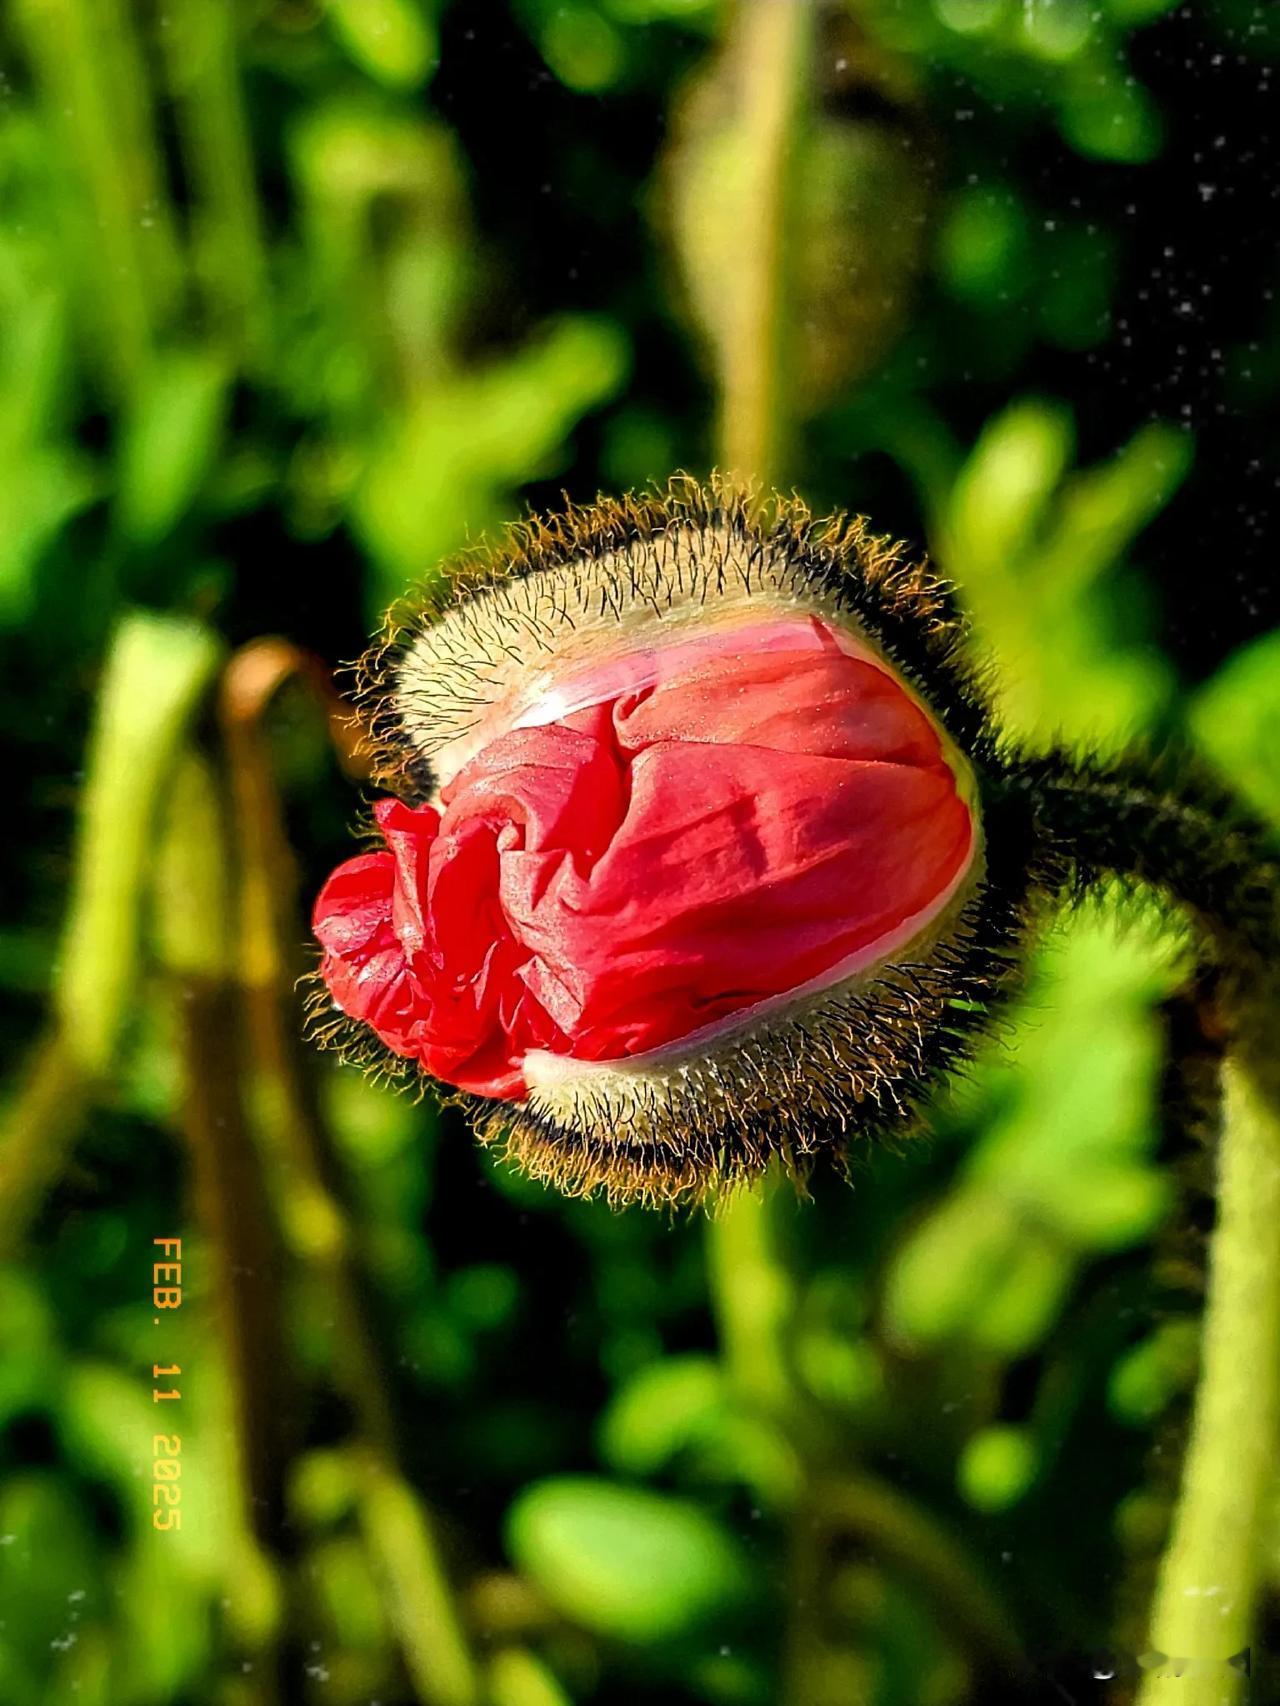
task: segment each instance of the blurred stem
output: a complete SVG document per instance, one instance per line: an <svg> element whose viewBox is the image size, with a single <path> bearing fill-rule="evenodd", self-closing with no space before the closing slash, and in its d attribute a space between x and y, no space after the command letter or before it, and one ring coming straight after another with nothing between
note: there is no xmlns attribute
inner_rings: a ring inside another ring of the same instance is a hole
<svg viewBox="0 0 1280 1706"><path fill-rule="evenodd" d="M721 337L719 456L725 471L743 483L774 478L780 442L789 436L782 373L787 169L808 40L813 30L813 7L790 0L738 0L727 49L735 56L743 170L740 181L741 263L724 291ZM737 1190L718 1206L708 1226L708 1259L714 1307L730 1376L740 1392L769 1412L780 1413L789 1405L790 1382L783 1344L795 1289L777 1237L776 1214L770 1209L777 1182L771 1177L757 1190Z"/></svg>
<svg viewBox="0 0 1280 1706"><path fill-rule="evenodd" d="M332 1298L339 1381L358 1419L361 1443L361 1522L376 1569L386 1585L393 1624L417 1697L431 1706L475 1706L481 1697L478 1671L440 1554L431 1513L400 1471L395 1430L376 1344L369 1326L346 1223L330 1180L330 1149L298 1052L298 1017L291 946L296 940L297 880L281 814L262 720L276 694L289 679L299 677L320 688L327 701L327 684L311 659L284 641L266 639L247 646L231 660L222 682L221 717L231 773L241 877L237 964L265 1107L270 1107L288 1171L289 1224L309 1260L318 1268Z"/></svg>
<svg viewBox="0 0 1280 1706"><path fill-rule="evenodd" d="M783 369L788 183L795 120L802 90L815 9L807 0L740 0L734 19L730 47L736 58L741 157L740 264L727 291L721 338L721 382L720 459L727 473L744 481L776 481L790 434Z"/></svg>
<svg viewBox="0 0 1280 1706"><path fill-rule="evenodd" d="M769 1414L784 1415L790 1404L791 1382L785 1351L786 1333L794 1303L794 1285L779 1236L776 1213L778 1182L772 1175L756 1190L739 1189L716 1207L707 1232L710 1287L724 1359L735 1390Z"/></svg>
<svg viewBox="0 0 1280 1706"><path fill-rule="evenodd" d="M108 656L88 751L69 910L56 993L56 1013L80 1069L91 1077L103 1076L110 1067L131 1000L137 969L141 902L159 804L179 748L220 657L219 641L203 626L179 619L138 612L122 621Z"/></svg>
<svg viewBox="0 0 1280 1706"><path fill-rule="evenodd" d="M90 286L86 302L103 323L98 327L101 358L121 390L129 391L158 341L178 280L178 260L170 207L157 155L151 102L132 12L124 0L17 0L15 18L51 115L63 136L68 168L68 194L85 198L77 245Z"/></svg>
<svg viewBox="0 0 1280 1706"><path fill-rule="evenodd" d="M1010 763L1006 782L1026 800L1043 845L1082 884L1113 876L1150 883L1187 910L1221 972L1227 1035L1222 1128L1218 1152L1219 1218L1212 1240L1203 1327L1202 1357L1182 1486L1152 1608L1151 1641L1171 1658L1223 1660L1247 1644L1263 1570L1261 1531L1270 1507L1280 1435L1280 1076L1280 894L1268 839L1260 827L1234 823L1230 804L1202 790L1178 790L1134 761L1077 765L1062 755ZM1179 1698L1191 1706L1220 1706L1240 1697L1240 1674L1224 1671L1178 1679ZM1164 1697L1168 1673L1152 1673L1139 1697L1142 1706Z"/></svg>
<svg viewBox="0 0 1280 1706"><path fill-rule="evenodd" d="M965 1651L973 1654L990 1675L1009 1679L1023 1671L1025 1662L1002 1600L980 1574L970 1553L959 1546L913 1502L870 1477L843 1475L836 1480L820 1482L812 1491L808 1519L824 1537L823 1555L834 1540L851 1540L864 1548L875 1561L918 1587Z"/></svg>
<svg viewBox="0 0 1280 1706"><path fill-rule="evenodd" d="M227 882L229 855L222 802L208 764L190 754L175 775L157 867L159 953L174 979L184 1077L183 1122L192 1164L196 1217L208 1240L215 1316L231 1390L237 1487L244 1489L243 1528L269 1556L288 1554L285 1491L296 1406L292 1400L280 1299L279 1261L268 1205L242 1102L242 1049L231 977L231 936ZM285 1659L276 1642L278 1615L268 1620L269 1646L254 1653L269 1700L282 1697Z"/></svg>
<svg viewBox="0 0 1280 1706"><path fill-rule="evenodd" d="M791 1604L782 1689L784 1706L834 1706L847 1700L847 1677L831 1663L827 1604L834 1575L833 1551L850 1547L893 1578L917 1590L977 1671L973 1698L987 1698L986 1682L1005 1700L1021 1696L1017 1684L1028 1675L1012 1621L1002 1601L975 1564L971 1550L963 1549L918 1505L870 1476L841 1473L831 1478L817 1477L793 1523L789 1597Z"/></svg>
<svg viewBox="0 0 1280 1706"><path fill-rule="evenodd" d="M65 1035L54 1027L38 1043L26 1063L24 1073L9 1106L0 1143L0 1260L7 1259L19 1244L30 1221L55 1180L78 1131L90 1099L91 1085Z"/></svg>
<svg viewBox="0 0 1280 1706"><path fill-rule="evenodd" d="M217 639L201 625L138 612L120 623L107 658L88 747L69 905L54 1000L55 1025L38 1046L9 1109L0 1146L0 1255L14 1247L59 1171L95 1088L109 1073L133 997L139 951L142 900L158 808L178 752L221 653Z"/></svg>
<svg viewBox="0 0 1280 1706"><path fill-rule="evenodd" d="M236 7L228 0L168 0L163 32L169 83L177 102L184 157L193 192L199 273L217 321L225 324L245 354L261 350L266 341L268 304L267 270L249 137L236 50Z"/></svg>
<svg viewBox="0 0 1280 1706"><path fill-rule="evenodd" d="M360 1519L377 1571L385 1585L391 1620L397 1632L406 1667L420 1699L432 1706L476 1706L481 1698L479 1675L459 1618L451 1586L439 1555L432 1520L422 1501L382 1453L371 1452L364 1458Z"/></svg>
<svg viewBox="0 0 1280 1706"><path fill-rule="evenodd" d="M738 0L726 48L734 57L740 172L735 178L740 261L721 292L718 459L726 474L743 485L777 480L792 428L783 373L788 178L815 8L795 0ZM795 1283L778 1236L776 1175L770 1174L757 1189L734 1191L716 1206L706 1232L709 1281L723 1355L731 1383L744 1400L775 1419L786 1418L795 1406L786 1348L787 1333L795 1301ZM810 1537L799 1527L793 1533L793 1572L788 1643L792 1657L815 1654L821 1646L815 1595L806 1579Z"/></svg>

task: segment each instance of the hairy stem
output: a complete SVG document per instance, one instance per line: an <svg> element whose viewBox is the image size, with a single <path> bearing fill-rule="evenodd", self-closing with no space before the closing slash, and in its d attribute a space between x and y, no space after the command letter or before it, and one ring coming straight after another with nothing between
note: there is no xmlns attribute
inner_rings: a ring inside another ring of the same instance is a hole
<svg viewBox="0 0 1280 1706"><path fill-rule="evenodd" d="M731 475L744 481L775 479L790 420L783 393L784 250L787 174L799 104L806 45L813 26L812 8L785 0L740 0L725 48L734 61L743 176L740 185L741 264L721 280L719 338L721 407L718 454ZM717 1323L731 1377L742 1395L776 1415L786 1410L791 1387L783 1348L795 1288L780 1250L769 1201L778 1181L770 1177L758 1191L740 1191L722 1204L708 1226L708 1262Z"/></svg>
<svg viewBox="0 0 1280 1706"><path fill-rule="evenodd" d="M1237 1062L1225 1065L1224 1128L1218 1175L1218 1225L1213 1239L1196 1404L1174 1525L1160 1569L1150 1622L1150 1644L1170 1661L1144 1678L1138 1706L1151 1706L1168 1699L1170 1674L1178 1675L1178 1698L1189 1706L1218 1706L1239 1698L1243 1672L1222 1663L1249 1644L1252 1610L1261 1577L1263 1534L1280 1438L1280 1124L1273 1101Z"/></svg>
<svg viewBox="0 0 1280 1706"><path fill-rule="evenodd" d="M1247 1644L1262 1573L1262 1525L1271 1495L1280 1436L1280 1083L1276 1046L1280 1029L1280 924L1275 867L1263 830L1241 819L1230 802L1205 785L1173 789L1134 762L1076 767L1060 757L1010 765L1007 778L1028 803L1042 844L1059 871L1084 884L1112 875L1147 882L1187 909L1220 971L1228 1038L1218 1170L1218 1223L1212 1244L1203 1325L1201 1367L1182 1485L1151 1611L1150 1644L1170 1661L1145 1680L1139 1706L1163 1699L1172 1673L1185 1706L1228 1706L1241 1695L1242 1671L1224 1663Z"/></svg>

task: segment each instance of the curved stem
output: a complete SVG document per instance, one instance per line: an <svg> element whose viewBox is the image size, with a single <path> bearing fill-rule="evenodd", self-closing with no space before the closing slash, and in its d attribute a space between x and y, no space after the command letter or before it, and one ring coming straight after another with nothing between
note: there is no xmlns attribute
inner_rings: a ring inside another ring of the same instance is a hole
<svg viewBox="0 0 1280 1706"><path fill-rule="evenodd" d="M1005 765L999 785L1027 803L1050 874L1086 886L1108 875L1151 884L1188 910L1234 985L1236 1005L1251 1008L1260 989L1276 978L1280 947L1277 866L1265 829L1244 817L1230 795L1199 775L1132 756L1110 763L1082 761L1056 752L1041 758L1014 758Z"/></svg>
<svg viewBox="0 0 1280 1706"><path fill-rule="evenodd" d="M876 1558L922 1589L943 1623L988 1674L1011 1679L1023 1676L1026 1667L1017 1636L1001 1598L954 1539L916 1504L869 1475L847 1475L821 1483L813 1489L811 1517L827 1539L843 1537L857 1541Z"/></svg>
<svg viewBox="0 0 1280 1706"><path fill-rule="evenodd" d="M1151 883L1191 913L1220 969L1229 1035L1218 1165L1218 1223L1213 1240L1204 1313L1201 1367L1182 1485L1151 1611L1150 1644L1169 1659L1145 1679L1137 1706L1153 1706L1174 1674L1184 1706L1229 1706L1238 1699L1243 1671L1225 1662L1247 1645L1262 1572L1261 1541L1280 1439L1280 1091L1276 1044L1280 1009L1280 926L1275 867L1263 830L1241 819L1231 802L1203 783L1174 790L1133 762L1079 767L1055 756L1009 765L1005 780L1027 802L1051 871L1082 886L1109 875Z"/></svg>

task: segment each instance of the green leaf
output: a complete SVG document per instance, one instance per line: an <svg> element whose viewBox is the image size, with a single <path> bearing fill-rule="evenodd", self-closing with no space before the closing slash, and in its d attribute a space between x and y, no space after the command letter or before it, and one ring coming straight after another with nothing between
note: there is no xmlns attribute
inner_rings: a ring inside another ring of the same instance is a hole
<svg viewBox="0 0 1280 1706"><path fill-rule="evenodd" d="M729 1400L721 1365L708 1357L693 1355L667 1359L644 1368L619 1389L601 1420L601 1453L614 1468L629 1474L646 1475L664 1467L680 1450L721 1423Z"/></svg>
<svg viewBox="0 0 1280 1706"><path fill-rule="evenodd" d="M748 1585L743 1561L728 1534L697 1506L657 1493L585 1477L564 1477L535 1484L519 1497L508 1515L507 1540L512 1557L564 1615L598 1633L636 1643L660 1642L686 1635L742 1601Z"/></svg>
<svg viewBox="0 0 1280 1706"><path fill-rule="evenodd" d="M624 40L614 25L594 6L559 3L537 9L541 15L536 21L538 46L549 67L566 87L586 93L594 93L610 88L626 69L627 57Z"/></svg>
<svg viewBox="0 0 1280 1706"><path fill-rule="evenodd" d="M1084 592L1119 560L1136 535L1166 506L1184 479L1192 461L1193 443L1189 433L1155 422L1143 428L1106 463L1072 476L1064 485L1052 535L1040 553L1037 569L1041 579L1055 586L1063 597Z"/></svg>
<svg viewBox="0 0 1280 1706"><path fill-rule="evenodd" d="M995 189L974 187L954 195L939 233L937 265L946 284L957 297L980 304L1006 305L1011 291L1019 295L1029 279L1030 245L1025 210L1013 194Z"/></svg>
<svg viewBox="0 0 1280 1706"><path fill-rule="evenodd" d="M438 46L435 24L417 0L326 0L326 10L335 34L354 63L378 81L394 88L415 88L423 84L436 62Z"/></svg>
<svg viewBox="0 0 1280 1706"><path fill-rule="evenodd" d="M1197 1320L1163 1322L1152 1334L1128 1351L1113 1369L1107 1388L1108 1405L1113 1415L1130 1426L1147 1427L1158 1418L1177 1395L1191 1387L1198 1364L1201 1331Z"/></svg>
<svg viewBox="0 0 1280 1706"><path fill-rule="evenodd" d="M510 1266L494 1263L483 1263L457 1270L449 1276L446 1287L447 1307L465 1329L479 1332L494 1331L511 1320L518 1308L520 1287L516 1273Z"/></svg>
<svg viewBox="0 0 1280 1706"><path fill-rule="evenodd" d="M1038 400L1025 400L1012 405L985 426L955 486L948 507L946 533L948 552L967 580L977 574L1000 575L1028 548L1070 459L1075 437L1069 413L1060 405Z"/></svg>
<svg viewBox="0 0 1280 1706"><path fill-rule="evenodd" d="M493 1706L571 1706L570 1698L548 1667L532 1653L523 1649L509 1648L496 1654L491 1662L488 1675L489 1697Z"/></svg>
<svg viewBox="0 0 1280 1706"><path fill-rule="evenodd" d="M1037 1455L1033 1439L1024 1429L999 1423L982 1430L967 1443L957 1467L957 1479L962 1494L973 1507L986 1513L1006 1510L1023 1498L1034 1480L1038 1466Z"/></svg>
<svg viewBox="0 0 1280 1706"><path fill-rule="evenodd" d="M407 583L510 510L515 487L560 466L564 436L580 417L619 387L626 368L626 346L616 326L604 320L568 316L505 362L448 380L424 392L392 427L376 450L354 501L354 523L384 572L372 588L379 612Z"/></svg>
<svg viewBox="0 0 1280 1706"><path fill-rule="evenodd" d="M1060 113L1060 125L1064 138L1080 153L1089 158L1143 165L1160 154L1164 128L1152 97L1133 77L1125 74L1122 58L1117 65L1095 56L1082 56L1071 63L1072 74Z"/></svg>
<svg viewBox="0 0 1280 1706"><path fill-rule="evenodd" d="M1057 403L1022 399L987 424L933 519L939 558L958 584L983 648L996 662L1002 721L1031 741L1077 738L1097 747L1121 742L1152 719L1172 689L1170 667L1152 648L1135 645L1119 624L1107 578L1120 563L1135 534L1167 503L1190 466L1190 436L1161 425L1144 428L1110 461L1081 473L1068 474L1074 436L1070 414Z"/></svg>
<svg viewBox="0 0 1280 1706"><path fill-rule="evenodd" d="M708 1480L745 1485L770 1509L792 1504L803 1476L792 1441L763 1415L736 1402L720 1365L709 1358L693 1355L656 1362L636 1373L618 1392L602 1418L600 1445L603 1458L623 1473L641 1475L657 1473L682 1454L687 1454L691 1471Z"/></svg>
<svg viewBox="0 0 1280 1706"><path fill-rule="evenodd" d="M1005 1046L980 1061L966 1109L976 1140L955 1189L911 1228L890 1264L884 1293L887 1326L908 1344L965 1339L1009 1357L1037 1344L1055 1320L1081 1260L1089 1251L1127 1248L1152 1232L1168 1207L1170 1184L1151 1158L1157 1132L1155 1105L1162 1055L1154 1006L1176 982L1180 962L1177 943L1157 915L1135 909L1124 935L1100 902L1058 923L1038 953L1024 1002L1014 1011L1019 1031L1012 1052Z"/></svg>
<svg viewBox="0 0 1280 1706"><path fill-rule="evenodd" d="M835 1268L818 1273L805 1289L790 1332L793 1359L800 1378L815 1397L831 1407L853 1413L864 1412L885 1395L885 1379L878 1355L864 1331L870 1309L864 1288L849 1275Z"/></svg>
<svg viewBox="0 0 1280 1706"><path fill-rule="evenodd" d="M124 424L117 474L117 518L123 533L138 544L149 545L163 538L184 515L209 475L221 443L229 385L229 373L220 356L204 351L171 353L156 365L134 396Z"/></svg>
<svg viewBox="0 0 1280 1706"><path fill-rule="evenodd" d="M888 1269L884 1303L886 1327L894 1338L907 1344L927 1344L962 1333L1014 1256L1019 1236L1018 1218L1012 1208L996 1194L970 1189L950 1197L912 1231Z"/></svg>
<svg viewBox="0 0 1280 1706"><path fill-rule="evenodd" d="M991 1275L986 1296L977 1304L965 1324L966 1335L974 1343L1008 1358L1019 1356L1039 1343L1057 1317L1074 1277L1076 1264L1071 1253L1040 1227L1025 1227L1010 1247L1006 1261Z"/></svg>
<svg viewBox="0 0 1280 1706"><path fill-rule="evenodd" d="M1088 1166L1087 1187L1058 1195L1053 1213L1057 1226L1075 1242L1099 1251L1127 1249L1156 1229L1168 1210L1173 1196L1172 1181L1148 1165L1112 1165L1102 1162Z"/></svg>
<svg viewBox="0 0 1280 1706"><path fill-rule="evenodd" d="M76 1651L82 1628L105 1616L107 1598L102 1559L88 1514L63 1477L41 1471L9 1476L0 1492L0 1606L4 1607L0 1659L0 1680L7 1706L41 1706L47 1701L77 1698L71 1687L78 1659Z"/></svg>
<svg viewBox="0 0 1280 1706"><path fill-rule="evenodd" d="M12 1268L0 1270L0 1428L25 1408L39 1409L49 1398L61 1374L61 1353L55 1344L49 1311L35 1282Z"/></svg>
<svg viewBox="0 0 1280 1706"><path fill-rule="evenodd" d="M1280 628L1236 651L1209 682L1198 691L1190 704L1189 721L1196 740L1213 763L1261 814L1280 822Z"/></svg>

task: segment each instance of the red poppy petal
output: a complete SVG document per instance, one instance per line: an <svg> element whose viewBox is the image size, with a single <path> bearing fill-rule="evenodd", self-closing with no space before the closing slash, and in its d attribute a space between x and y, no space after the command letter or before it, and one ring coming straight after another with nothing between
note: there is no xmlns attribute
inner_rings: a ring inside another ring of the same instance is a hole
<svg viewBox="0 0 1280 1706"><path fill-rule="evenodd" d="M577 672L474 756L442 791L443 813L385 800L374 809L390 851L347 862L317 900L315 931L327 951L323 971L340 1005L439 1078L495 1098L525 1095L522 1060L533 1048L600 1061L660 1048L742 1010L885 957L943 904L970 863L974 822L928 716L887 670L817 619L787 616L619 657Z"/></svg>
<svg viewBox="0 0 1280 1706"><path fill-rule="evenodd" d="M319 893L313 908L313 931L323 947L339 955L359 955L389 920L394 866L387 852L378 851L348 860L333 872Z"/></svg>

